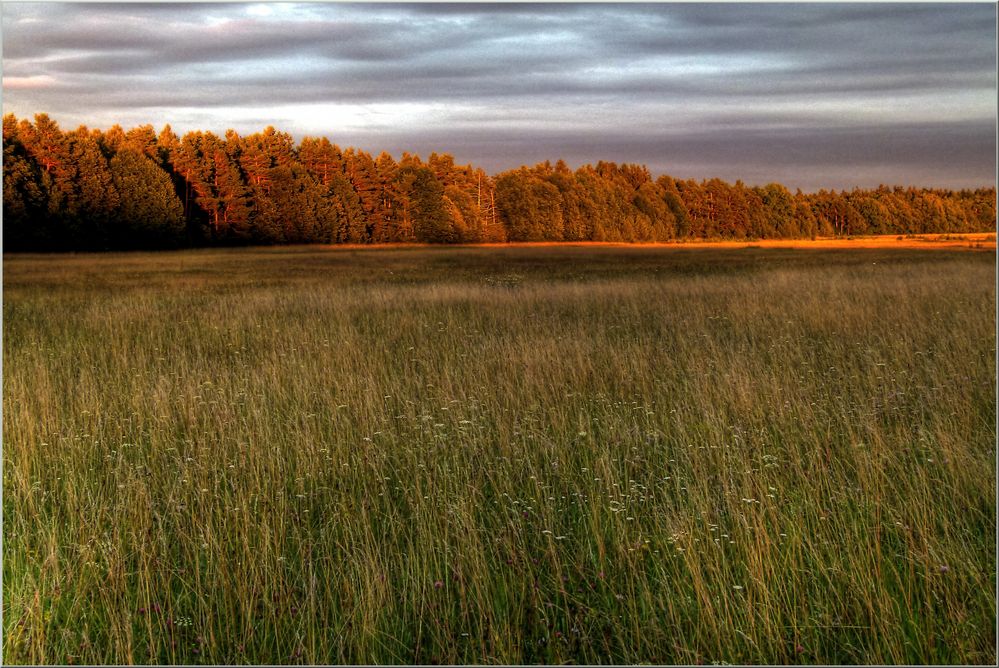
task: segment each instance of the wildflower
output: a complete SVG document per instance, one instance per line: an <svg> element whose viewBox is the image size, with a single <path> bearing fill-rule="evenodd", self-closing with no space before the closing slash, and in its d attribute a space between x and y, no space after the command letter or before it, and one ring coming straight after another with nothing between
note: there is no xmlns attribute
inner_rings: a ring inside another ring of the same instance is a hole
<svg viewBox="0 0 999 668"><path fill-rule="evenodd" d="M940 573L946 573L950 570L948 565L941 565L939 568Z"/></svg>
<svg viewBox="0 0 999 668"><path fill-rule="evenodd" d="M441 589L443 586L443 581L439 580L438 580L434 582L434 587L437 589Z"/></svg>
<svg viewBox="0 0 999 668"><path fill-rule="evenodd" d="M804 652L806 650L805 649L802 645L798 644L797 644L795 648L796 653L800 654Z"/></svg>

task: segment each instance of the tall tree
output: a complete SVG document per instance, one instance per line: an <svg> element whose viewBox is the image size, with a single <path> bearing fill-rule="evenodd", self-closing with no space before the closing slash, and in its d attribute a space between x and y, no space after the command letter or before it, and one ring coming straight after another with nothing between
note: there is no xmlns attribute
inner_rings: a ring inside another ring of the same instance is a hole
<svg viewBox="0 0 999 668"><path fill-rule="evenodd" d="M47 196L43 189L41 168L28 154L18 136L17 119L12 115L5 115L3 119L3 242L6 250L18 250L44 249L49 243L45 222Z"/></svg>
<svg viewBox="0 0 999 668"><path fill-rule="evenodd" d="M151 126L65 132L44 113L30 121L4 116L4 238L8 248L81 249L177 243L176 219L170 209L179 201L188 244L273 243L459 242L592 240L641 242L694 237L753 238L994 230L996 207L995 188L958 191L882 185L873 190L795 192L775 183L755 187L715 179L678 181L665 174L654 180L646 166L602 161L571 171L564 161L544 162L491 177L478 167L457 164L450 154L433 152L426 162L405 151L397 162L386 152L375 157L354 147L342 150L325 138L304 138L297 147L289 134L271 128L243 137L230 129L223 139L209 132L188 132L181 140L167 124L157 136ZM163 177L173 185L173 199L162 192Z"/></svg>
<svg viewBox="0 0 999 668"><path fill-rule="evenodd" d="M169 177L152 160L141 153L127 147L115 154L110 163L111 176L120 198L116 219L116 237L123 246L156 247L171 247L181 244L184 234L183 209L175 193Z"/></svg>
<svg viewBox="0 0 999 668"><path fill-rule="evenodd" d="M429 167L405 167L414 171L408 198L411 203L413 230L416 241L427 243L452 243L460 240L452 215L454 210L447 206L444 196L444 189Z"/></svg>
<svg viewBox="0 0 999 668"><path fill-rule="evenodd" d="M119 205L119 196L113 182L109 164L98 143L84 127L66 135L69 158L75 174L71 195L72 205L68 207L64 222L66 233L71 239L73 248L106 248L109 243L109 227Z"/></svg>
<svg viewBox="0 0 999 668"><path fill-rule="evenodd" d="M564 223L561 206L561 196L557 188L536 174L540 172L550 174L550 164L547 169L543 166L532 171L523 168L516 171L504 173L497 179L496 187L500 216L507 228L509 239L515 241L553 241L562 240Z"/></svg>

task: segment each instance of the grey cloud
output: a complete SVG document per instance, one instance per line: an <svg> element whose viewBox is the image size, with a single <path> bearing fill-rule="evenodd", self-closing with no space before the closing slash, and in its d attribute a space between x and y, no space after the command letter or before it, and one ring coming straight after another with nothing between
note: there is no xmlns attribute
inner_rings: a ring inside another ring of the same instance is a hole
<svg viewBox="0 0 999 668"><path fill-rule="evenodd" d="M868 77L861 79L841 74L824 74L801 82L778 72L759 74L750 77L706 76L696 82L680 77L629 76L598 81L577 75L562 75L553 69L510 79L500 67L484 68L459 64L424 67L343 67L290 78L279 75L244 75L235 79L223 75L175 86L171 77L161 77L161 86L148 89L134 83L143 77L121 75L76 83L68 83L32 93L36 98L54 104L68 97L83 105L113 105L124 108L139 107L166 107L173 105L220 107L291 101L306 103L449 102L512 103L554 109L561 103L576 109L591 104L607 104L624 97L635 103L653 103L680 97L690 102L718 104L750 100L761 103L800 99L810 103L830 100L863 99L863 95L918 94L927 90L938 92L987 91L995 85L995 77L980 73L955 74L943 73L908 74L888 78Z"/></svg>
<svg viewBox="0 0 999 668"><path fill-rule="evenodd" d="M667 55L725 54L776 56L788 61L814 63L832 60L851 67L861 67L875 55L880 62L905 62L912 58L931 54L939 56L974 53L984 58L995 55L995 8L985 5L965 5L956 9L954 5L787 5L706 5L688 4L675 6L662 16L631 18L627 30L607 34L594 25L590 31L616 52L640 56Z"/></svg>
<svg viewBox="0 0 999 668"><path fill-rule="evenodd" d="M705 131L696 133L666 134L647 139L637 138L621 131L598 134L511 132L434 133L413 141L401 136L359 133L341 134L337 141L357 143L398 154L403 148L427 153L432 150L452 152L460 162L474 162L498 171L511 165L563 158L573 166L605 160L646 163L654 173L697 179L719 177L731 181L740 179L753 186L775 181L806 190L823 188L848 189L856 186L913 183L899 180L898 173L917 174L919 185L957 188L992 183L996 145L994 127L989 123L969 122L944 124L906 124L878 129L841 126L785 129L729 128L724 132ZM477 158L489 154L488 161Z"/></svg>
<svg viewBox="0 0 999 668"><path fill-rule="evenodd" d="M232 21L223 27L200 26L191 24L120 26L121 33L113 34L117 20L109 19L43 32L33 25L27 28L5 26L4 59L10 59L49 56L68 51L81 62L86 62L87 53L110 58L126 55L119 52L136 52L160 60L161 66L193 62L221 62L268 57L320 50L350 58L354 52L362 54L380 50L371 48L376 45L383 51L377 59L386 58L385 41L400 37L401 27L385 28L370 25L341 22L288 21L270 27L251 20Z"/></svg>
<svg viewBox="0 0 999 668"><path fill-rule="evenodd" d="M553 157L597 150L653 161L649 146L677 151L721 172L737 165L745 174L804 173L817 165L838 167L849 157L856 175L896 165L899 174L929 174L927 166L944 162L948 174L958 174L962 160L969 180L995 180L981 165L995 164L995 5L867 4L752 5L748 4L413 5L313 4L274 7L274 16L250 16L240 4L2 4L4 73L11 81L35 81L38 85L4 88L4 111L109 118L143 112L153 124L168 123L177 108L200 109L215 120L227 109L244 119L248 110L288 103L420 103L464 109L445 139L468 135L467 145L484 153L467 158L497 168L528 162L543 148ZM430 121L415 119L397 132L415 149L441 138ZM863 112L868 134L853 121L817 111L815 105L836 103ZM955 96L974 105L958 114L976 130L946 122L942 110ZM562 117L575 128L590 117L589 130L566 135L552 129ZM911 125L914 99L926 104L924 125ZM379 126L365 137L376 142L392 129ZM532 140L518 142L509 124ZM662 128L649 119L650 114L664 118ZM713 146L734 147L721 154Z"/></svg>

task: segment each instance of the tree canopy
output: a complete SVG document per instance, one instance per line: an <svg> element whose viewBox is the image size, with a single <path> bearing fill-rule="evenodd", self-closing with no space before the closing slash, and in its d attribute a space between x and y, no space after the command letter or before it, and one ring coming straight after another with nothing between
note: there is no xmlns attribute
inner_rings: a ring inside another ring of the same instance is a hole
<svg viewBox="0 0 999 668"><path fill-rule="evenodd" d="M426 242L457 243L520 241L612 241L645 242L695 238L763 239L865 234L906 234L995 231L996 188L950 190L882 185L872 190L791 192L781 184L751 186L714 179L700 181L653 175L642 165L601 162L572 170L561 160L489 175L474 165L459 165L446 153L432 153L426 161L405 152L398 161L385 152L376 157L353 147L342 149L325 138L305 137L297 146L291 136L272 127L245 137L231 130L222 137L200 130L178 137L167 124L158 134L150 124L127 130L116 125L105 131L82 128L66 132L44 113L32 121L8 115L3 118L3 241L5 250L87 250L245 244Z"/></svg>

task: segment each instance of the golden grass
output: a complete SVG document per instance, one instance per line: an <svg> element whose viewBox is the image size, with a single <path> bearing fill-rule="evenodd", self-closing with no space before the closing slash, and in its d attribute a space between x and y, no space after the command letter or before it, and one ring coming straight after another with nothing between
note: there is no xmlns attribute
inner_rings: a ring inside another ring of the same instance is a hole
<svg viewBox="0 0 999 668"><path fill-rule="evenodd" d="M88 256L9 256L4 258L4 646L6 662L80 663L608 663L991 663L995 661L995 258L956 250L529 248L323 250L296 248Z"/></svg>
<svg viewBox="0 0 999 668"><path fill-rule="evenodd" d="M512 242L471 244L464 247L489 248L548 248L567 247L590 248L692 248L715 249L758 248L787 248L811 250L834 249L934 249L996 251L996 233L947 233L943 234L872 235L820 237L809 239L689 240L642 243L581 241L575 242ZM371 245L357 244L336 244L311 247L333 250L356 249L370 249ZM398 248L435 248L433 244L397 244L380 244L381 249Z"/></svg>

